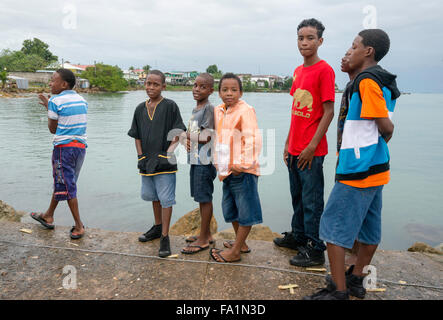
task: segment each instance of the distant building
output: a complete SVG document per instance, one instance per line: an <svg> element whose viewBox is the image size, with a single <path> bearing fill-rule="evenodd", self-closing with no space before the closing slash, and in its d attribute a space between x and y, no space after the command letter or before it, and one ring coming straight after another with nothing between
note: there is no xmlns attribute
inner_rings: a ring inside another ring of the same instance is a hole
<svg viewBox="0 0 443 320"><path fill-rule="evenodd" d="M195 78L200 74L196 71L172 71L170 72L165 72L166 83L168 84L175 85L193 85Z"/></svg>

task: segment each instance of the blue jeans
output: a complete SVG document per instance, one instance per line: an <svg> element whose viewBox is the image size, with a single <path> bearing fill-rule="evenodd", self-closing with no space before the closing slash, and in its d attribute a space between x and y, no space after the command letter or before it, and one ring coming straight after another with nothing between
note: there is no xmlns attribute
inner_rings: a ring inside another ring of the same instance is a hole
<svg viewBox="0 0 443 320"><path fill-rule="evenodd" d="M288 161L288 166L290 186L290 190L292 198L293 214L291 226L294 237L296 241L305 244L310 241L314 249L323 251L327 249L324 244L319 238L319 229L321 216L324 208L324 183L323 168L324 156L314 157L312 161L311 170L306 166L304 170L297 169L297 156L289 154Z"/></svg>
<svg viewBox="0 0 443 320"><path fill-rule="evenodd" d="M223 190L222 209L225 221L226 223L238 222L240 226L250 226L262 223L262 211L258 191L258 177L252 174L246 173L240 173L238 176L230 175L223 180Z"/></svg>
<svg viewBox="0 0 443 320"><path fill-rule="evenodd" d="M176 173L170 173L168 174L161 174L150 176L141 176L142 180L141 193L141 198L146 201L160 201L162 208L167 208L171 207L176 204L175 198L176 180Z"/></svg>
<svg viewBox="0 0 443 320"><path fill-rule="evenodd" d="M381 240L381 224L382 194L383 186L364 188L357 188L337 182L332 190L321 219L320 230L320 236L322 240L345 248L352 248L355 240L368 245L378 245Z"/></svg>

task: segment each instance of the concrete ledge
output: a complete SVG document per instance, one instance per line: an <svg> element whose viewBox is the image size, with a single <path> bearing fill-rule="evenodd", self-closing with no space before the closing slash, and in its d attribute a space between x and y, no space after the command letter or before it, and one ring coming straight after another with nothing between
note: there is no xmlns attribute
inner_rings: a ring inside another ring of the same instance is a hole
<svg viewBox="0 0 443 320"><path fill-rule="evenodd" d="M1 222L0 231L0 299L173 299L208 300L212 299L283 300L299 299L324 286L325 272L308 272L304 269L291 266L288 260L296 253L292 250L278 248L271 242L249 240L248 244L253 252L243 255L240 264L225 265L214 263L207 250L194 255L182 255L179 250L185 245L185 237L171 236L172 254L178 254L178 259L161 259L157 257L159 240L146 243L138 242L138 233L107 231L87 228L85 237L76 241L69 239L69 227L56 226L55 230L47 230L35 223ZM417 253L380 250L376 254L373 264L377 269L377 278L429 286L441 287L443 264L439 258ZM385 283L378 281L378 287L385 288L386 292L368 293L366 299L442 299L442 290ZM77 274L77 289L63 289L63 280L71 274L63 273L63 268L68 265L75 267ZM278 285L299 284L292 295L288 290L279 290ZM20 232L22 228L33 230L31 234ZM222 240L217 240L216 247L222 248Z"/></svg>

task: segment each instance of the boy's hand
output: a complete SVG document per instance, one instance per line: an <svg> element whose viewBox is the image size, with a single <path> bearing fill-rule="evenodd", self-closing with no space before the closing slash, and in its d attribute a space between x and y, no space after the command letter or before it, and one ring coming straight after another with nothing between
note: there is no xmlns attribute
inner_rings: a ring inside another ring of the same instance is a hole
<svg viewBox="0 0 443 320"><path fill-rule="evenodd" d="M303 171L308 164L308 169L311 169L312 162L314 155L316 149L308 145L300 154L298 158L297 167Z"/></svg>
<svg viewBox="0 0 443 320"><path fill-rule="evenodd" d="M51 96L49 94L46 98L43 94L39 94L38 97L40 100L39 104L43 105L48 111L48 103Z"/></svg>
<svg viewBox="0 0 443 320"><path fill-rule="evenodd" d="M242 172L237 170L233 167L231 167L231 171L234 176L237 176L241 174Z"/></svg>
<svg viewBox="0 0 443 320"><path fill-rule="evenodd" d="M289 157L288 149L288 145L285 145L284 151L283 154L284 163L285 163L287 167L288 165L288 155Z"/></svg>

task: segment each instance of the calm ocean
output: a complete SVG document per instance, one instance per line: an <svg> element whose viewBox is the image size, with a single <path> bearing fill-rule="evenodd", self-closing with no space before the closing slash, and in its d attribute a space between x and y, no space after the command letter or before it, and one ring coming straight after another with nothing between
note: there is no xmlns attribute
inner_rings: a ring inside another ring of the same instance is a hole
<svg viewBox="0 0 443 320"><path fill-rule="evenodd" d="M424 241L434 246L443 242L443 206L441 202L443 194L443 133L441 122L443 118L443 94L412 94L399 97L394 116L395 130L393 139L389 143L391 155L391 181L384 189L381 249L404 250L417 241ZM145 232L153 223L152 205L140 199L140 178L137 172L137 161L134 142L127 134L135 107L147 98L144 90L122 94L83 94L89 103L88 126L88 150L78 184L79 190L78 194L81 215L86 227L112 230ZM5 201L17 210L30 211L44 211L48 206L52 191L51 146L52 136L48 131L46 113L36 97L30 98L0 99L0 200ZM268 174L259 178L259 189L265 224L275 232L289 231L292 211L287 170L282 160L283 145L289 128L291 99L290 94L266 93L245 93L243 99L256 109L259 125L263 129L264 145L263 156ZM186 213L198 206L189 196L189 166L181 163L177 177L176 205L173 211L172 223ZM324 164L326 202L334 182L336 130L336 120L341 93L336 95L336 113L328 133L329 153ZM164 96L174 100L179 105L184 122L188 122L194 103L191 92L164 92ZM214 211L220 230L231 227L224 222L221 210L221 182L215 180ZM66 203L61 203L56 212L55 223L59 225L72 225L73 221ZM221 101L215 92L210 100L216 105ZM182 146L177 152L179 158L186 157ZM22 221L33 221L28 216Z"/></svg>

